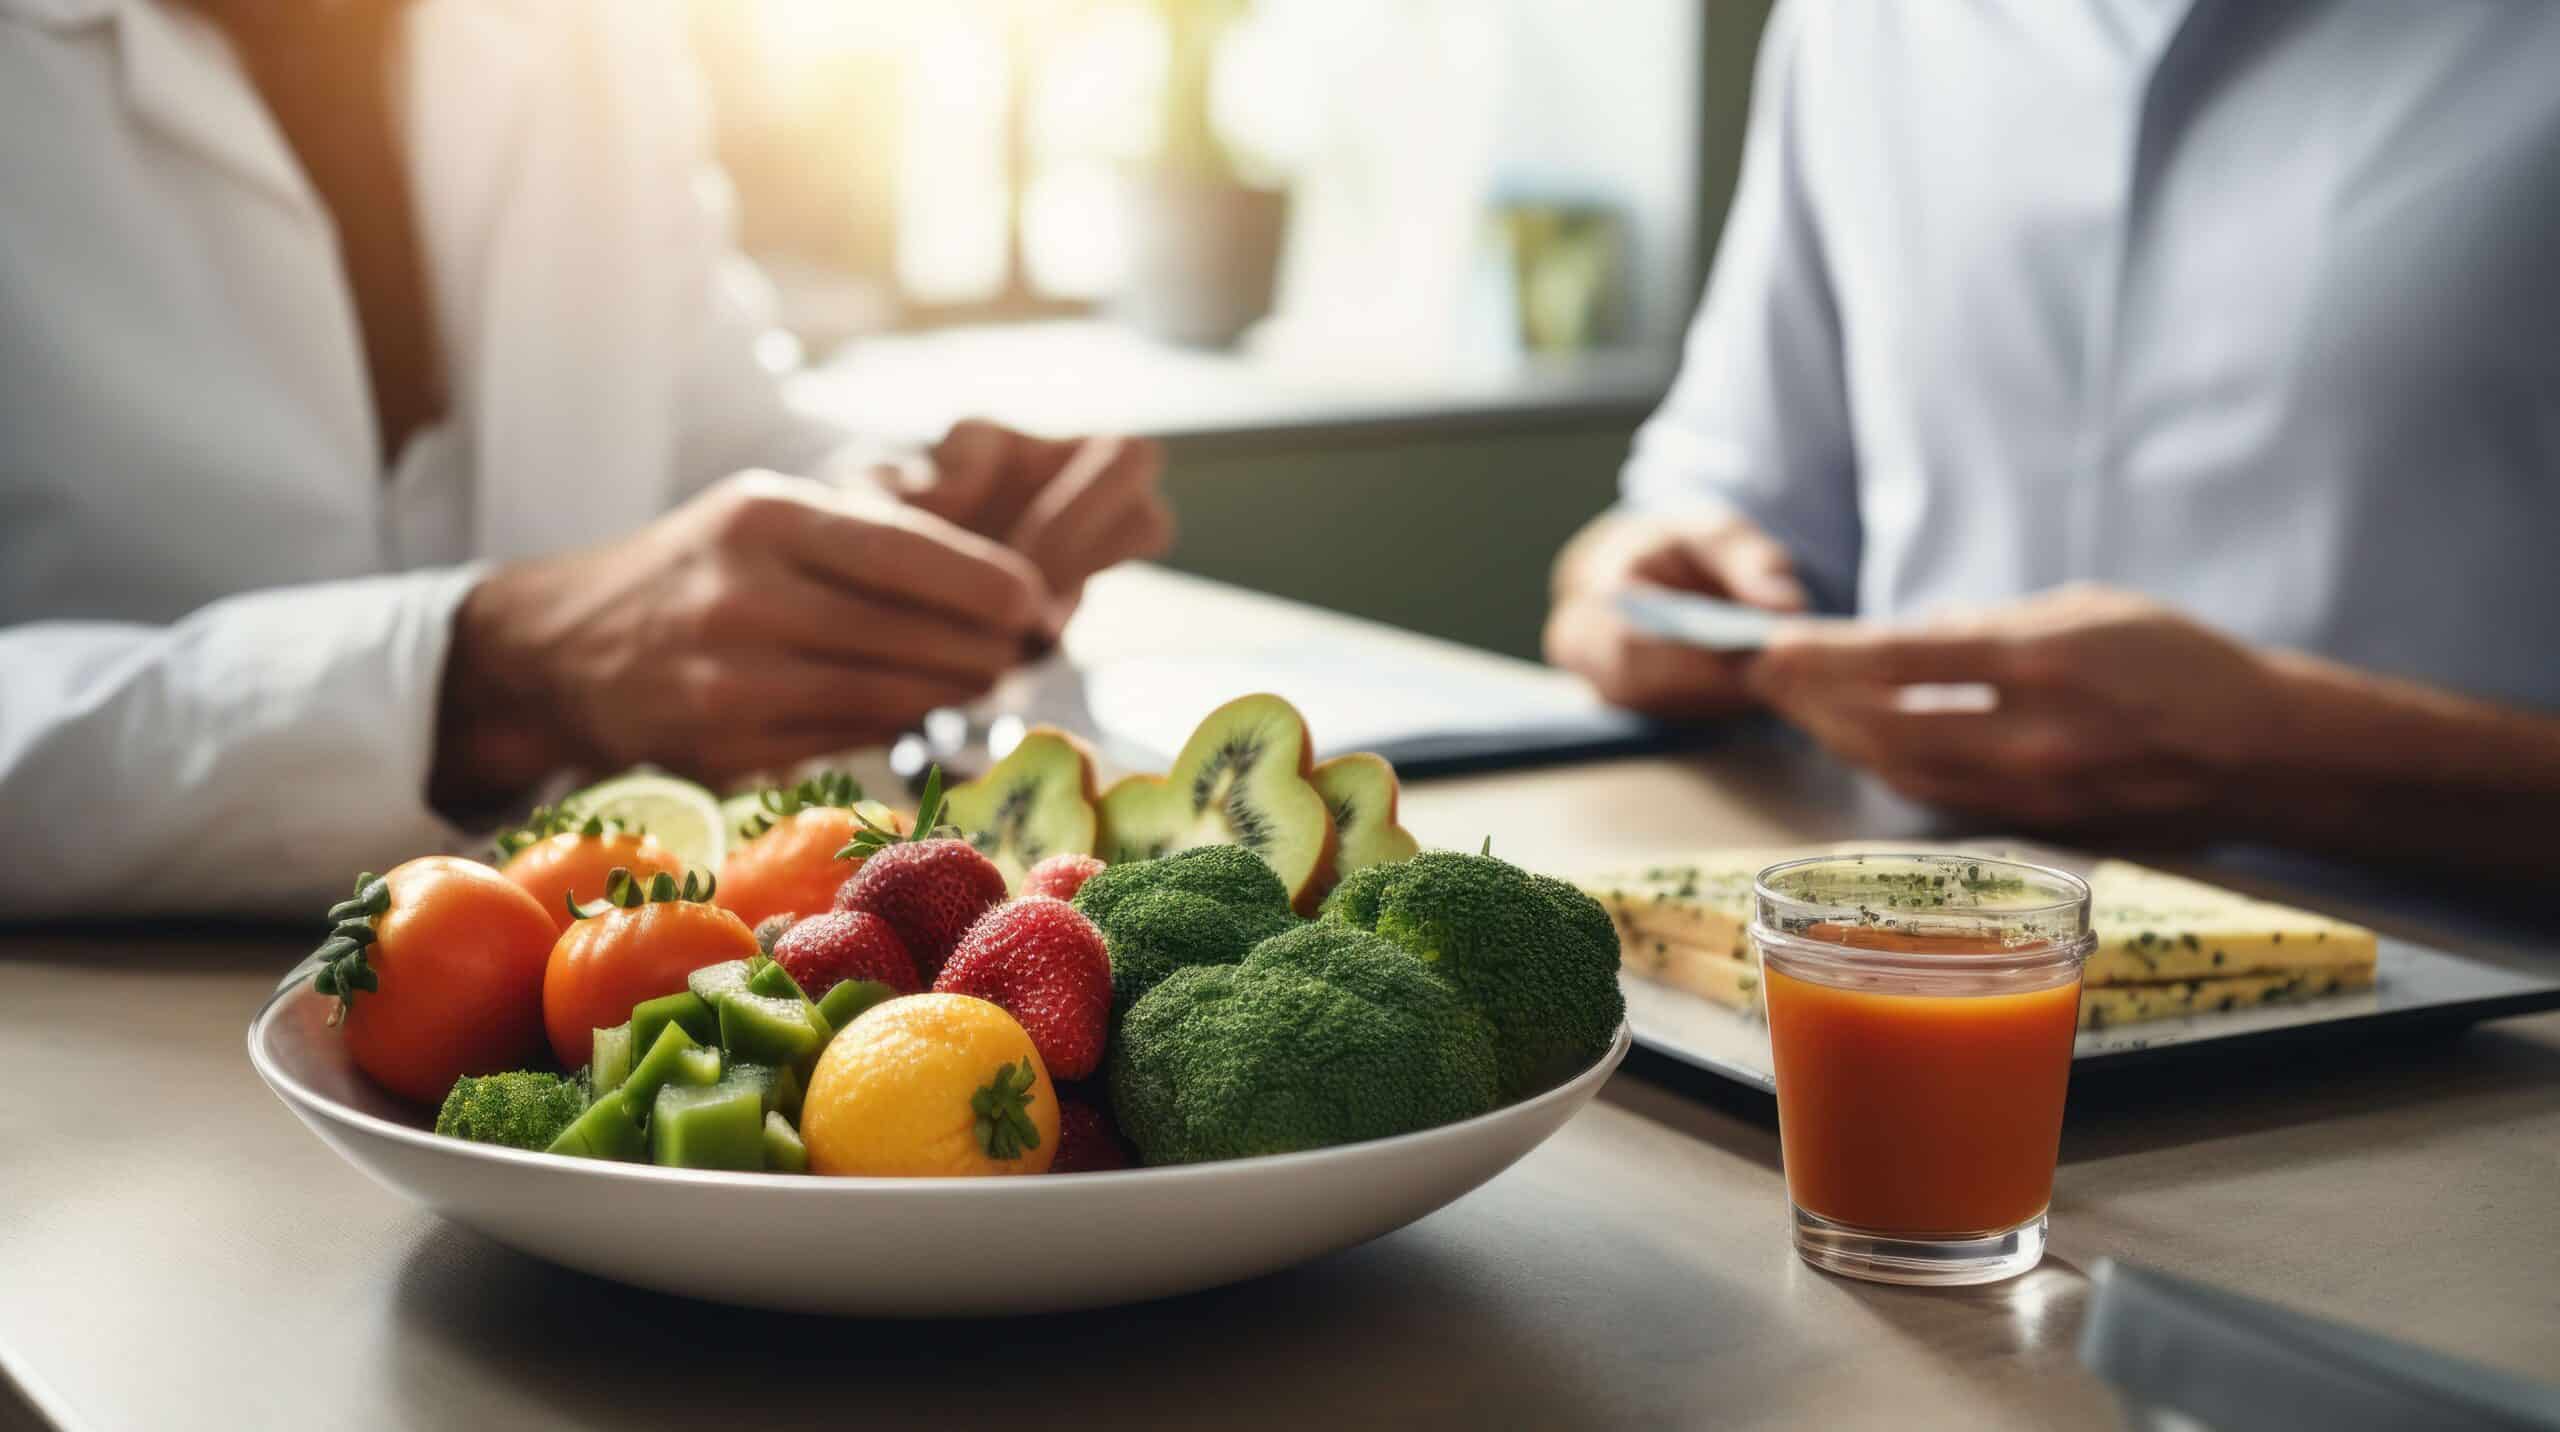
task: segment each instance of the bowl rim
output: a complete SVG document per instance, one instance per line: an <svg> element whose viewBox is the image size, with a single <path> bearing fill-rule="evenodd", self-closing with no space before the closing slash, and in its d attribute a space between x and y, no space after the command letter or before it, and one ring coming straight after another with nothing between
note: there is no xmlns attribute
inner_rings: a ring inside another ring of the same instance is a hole
<svg viewBox="0 0 2560 1432"><path fill-rule="evenodd" d="M1005 1197L1008 1189L1070 1188L1103 1190L1138 1179L1154 1187L1179 1179L1210 1182L1244 1169L1274 1172L1381 1155L1434 1142L1463 1142L1470 1132L1556 1105L1582 1102L1619 1067L1632 1045L1631 1025L1622 1016L1608 1048L1585 1069L1547 1090L1466 1119L1411 1132L1316 1149L1207 1162L1084 1172L1063 1186L1035 1176L852 1176L778 1175L765 1171L698 1170L573 1157L478 1143L436 1134L349 1106L303 1083L269 1057L261 1034L289 1003L302 998L325 999L296 980L274 991L249 1022L245 1039L252 1066L274 1095L290 1106L374 1136L426 1152L580 1176L704 1187L785 1190L790 1197L823 1197L849 1192L967 1193L980 1197Z"/></svg>

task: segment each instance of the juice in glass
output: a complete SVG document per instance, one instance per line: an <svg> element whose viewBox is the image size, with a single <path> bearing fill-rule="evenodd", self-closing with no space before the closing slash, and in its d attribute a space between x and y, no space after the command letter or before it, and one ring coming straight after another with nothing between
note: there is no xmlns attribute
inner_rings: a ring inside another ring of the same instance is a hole
<svg viewBox="0 0 2560 1432"><path fill-rule="evenodd" d="M1943 1285L1992 1281L2025 1272L2041 1258L2075 1029L2081 966L2092 946L2085 883L2046 867L1966 856L1850 854L1786 863L1760 873L1752 935L1761 956L1780 1117L1782 1154L1800 1255L1825 1270L1886 1281Z"/></svg>

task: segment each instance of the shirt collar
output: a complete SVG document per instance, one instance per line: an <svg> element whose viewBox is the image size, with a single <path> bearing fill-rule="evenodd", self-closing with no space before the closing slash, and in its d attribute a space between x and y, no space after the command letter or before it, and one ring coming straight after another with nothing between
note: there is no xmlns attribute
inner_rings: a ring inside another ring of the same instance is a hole
<svg viewBox="0 0 2560 1432"><path fill-rule="evenodd" d="M109 7L116 30L120 76L127 105L156 132L286 206L318 216L321 208L286 143L236 61L219 27L201 14L150 0L113 0Z"/></svg>

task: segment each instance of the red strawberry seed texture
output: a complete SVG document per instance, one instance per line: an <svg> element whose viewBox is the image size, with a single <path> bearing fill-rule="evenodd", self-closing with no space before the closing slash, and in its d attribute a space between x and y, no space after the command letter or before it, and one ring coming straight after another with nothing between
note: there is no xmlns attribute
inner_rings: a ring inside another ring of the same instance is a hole
<svg viewBox="0 0 2560 1432"><path fill-rule="evenodd" d="M890 844L870 855L838 891L836 909L868 912L889 923L914 958L919 974L929 982L936 977L961 937L987 910L1005 900L1007 890L1001 870L963 839L939 838Z"/></svg>
<svg viewBox="0 0 2560 1432"><path fill-rule="evenodd" d="M863 912L839 911L805 917L794 924L775 944L771 955L813 1000L847 979L879 981L901 994L920 993L925 986L913 958L890 925L877 917Z"/></svg>
<svg viewBox="0 0 2560 1432"><path fill-rule="evenodd" d="M989 910L967 933L934 982L935 991L974 996L998 1005L1022 1024L1054 1081L1087 1078L1100 1066L1104 1052L1111 999L1110 965L1103 938L1091 921L1068 904L1047 896L1030 896Z"/></svg>
<svg viewBox="0 0 2560 1432"><path fill-rule="evenodd" d="M1098 1172L1126 1169L1134 1164L1127 1147L1104 1106L1070 1087L1058 1089L1060 1127L1058 1145L1050 1173Z"/></svg>
<svg viewBox="0 0 2560 1432"><path fill-rule="evenodd" d="M769 957L781 938L801 917L792 914L780 913L768 917L754 927L753 933L760 947Z"/></svg>
<svg viewBox="0 0 2560 1432"><path fill-rule="evenodd" d="M1105 863L1092 855L1067 852L1050 856L1033 865L1026 874L1020 893L1024 895L1046 895L1062 900L1072 900L1085 881L1106 867Z"/></svg>

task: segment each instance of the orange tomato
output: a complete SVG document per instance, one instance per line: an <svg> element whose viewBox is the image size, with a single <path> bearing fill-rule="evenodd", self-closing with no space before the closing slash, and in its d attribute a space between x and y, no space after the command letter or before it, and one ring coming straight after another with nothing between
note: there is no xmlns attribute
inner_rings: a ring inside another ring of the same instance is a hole
<svg viewBox="0 0 2560 1432"><path fill-rule="evenodd" d="M641 881L661 872L681 879L685 872L680 862L648 835L615 829L594 837L578 831L561 832L523 847L502 865L499 872L534 896L554 918L556 932L565 932L576 918L567 906L571 899L583 905L604 895L607 875L616 867L627 868Z"/></svg>
<svg viewBox="0 0 2560 1432"><path fill-rule="evenodd" d="M564 1067L574 1069L591 1061L593 1029L625 1023L635 1004L686 988L687 975L703 966L756 956L761 952L750 929L736 914L715 905L686 900L664 900L608 910L573 922L551 947L540 993L541 1014L555 1055Z"/></svg>
<svg viewBox="0 0 2560 1432"><path fill-rule="evenodd" d="M441 1102L457 1077L523 1068L541 1049L545 962L557 932L549 916L532 896L488 866L456 857L436 856L409 861L381 877L387 898L369 920L374 937L363 953L375 987L348 990L341 1029L354 1063L377 1083L404 1098L427 1105Z"/></svg>
<svg viewBox="0 0 2560 1432"><path fill-rule="evenodd" d="M853 808L818 807L798 811L775 822L769 829L729 851L718 872L717 902L752 927L777 914L798 917L831 910L836 892L860 866L860 859L838 859L836 854L862 831L861 819ZM902 814L868 801L860 809L873 820L903 834L909 828Z"/></svg>

